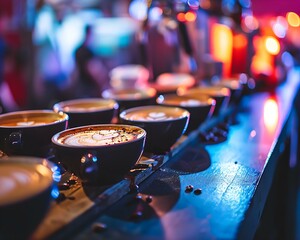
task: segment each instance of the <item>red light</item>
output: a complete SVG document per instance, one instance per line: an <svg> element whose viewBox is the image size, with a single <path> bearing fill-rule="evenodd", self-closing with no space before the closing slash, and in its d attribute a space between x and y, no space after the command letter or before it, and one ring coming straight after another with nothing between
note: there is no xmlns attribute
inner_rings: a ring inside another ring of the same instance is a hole
<svg viewBox="0 0 300 240"><path fill-rule="evenodd" d="M181 12L182 13L178 13L177 16L177 20L181 22L185 22L186 21L185 16L185 14Z"/></svg>

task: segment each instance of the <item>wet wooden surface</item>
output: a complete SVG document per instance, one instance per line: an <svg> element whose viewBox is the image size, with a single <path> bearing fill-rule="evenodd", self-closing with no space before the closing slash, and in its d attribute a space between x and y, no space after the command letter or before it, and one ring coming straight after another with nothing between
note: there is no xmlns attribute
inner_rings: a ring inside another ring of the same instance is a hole
<svg viewBox="0 0 300 240"><path fill-rule="evenodd" d="M289 76L288 81L279 87L272 93L261 92L245 96L236 117L236 123L230 125L227 140L216 144L206 144L197 140L191 142L175 157L166 163L140 185L139 192L127 195L111 207L74 233L74 239L215 239L253 239L257 229L279 161L290 161L292 160L279 158L286 149L286 140L290 138L294 119L293 101L298 88L299 78L298 73L294 73ZM100 232L95 230L96 224L105 224L106 228ZM187 191L186 187L190 185L194 186L192 191ZM146 200L151 196L151 201Z"/></svg>
<svg viewBox="0 0 300 240"><path fill-rule="evenodd" d="M298 88L299 78L299 73L291 72L287 81L279 87L272 93L261 92L245 96L242 101L235 116L229 110L229 116L225 114L223 118L216 118L204 124L199 130L206 131L226 119L230 124L227 138L219 138L219 143L203 142L195 132L188 137L184 136L173 150L172 154L160 156L144 156L135 171L135 183L139 186L138 191L131 191L132 183L128 178L110 187L89 189L77 184L65 192L66 199L58 203L54 202L48 214L34 235L33 239L47 238L56 239L175 239L252 239L257 229L281 153L285 150L286 139L290 138L294 118L293 101Z"/></svg>
<svg viewBox="0 0 300 240"><path fill-rule="evenodd" d="M59 185L66 183L71 179L75 184L68 184L66 189L60 190L60 196L57 200L52 202L50 209L47 215L35 232L32 237L32 239L65 239L67 236L72 235L73 230L77 230L77 226L81 226L84 221L90 220L92 216L102 212L127 194L167 162L172 159L185 149L189 144L195 141L199 137L197 132L189 133L189 136L183 135L175 144L172 148L171 151L164 155L156 155L145 153L124 179L124 180L108 186L84 186L77 177L67 172L63 175ZM222 121L222 117L219 118L211 119L198 129L203 131L212 127ZM232 106L226 113L233 110Z"/></svg>

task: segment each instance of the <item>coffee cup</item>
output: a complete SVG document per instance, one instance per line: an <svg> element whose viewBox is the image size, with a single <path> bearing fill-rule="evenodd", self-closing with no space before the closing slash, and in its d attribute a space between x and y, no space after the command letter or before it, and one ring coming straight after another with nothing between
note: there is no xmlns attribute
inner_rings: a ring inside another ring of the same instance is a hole
<svg viewBox="0 0 300 240"><path fill-rule="evenodd" d="M211 117L214 111L215 106L216 102L214 99L207 95L202 95L196 98L194 97L183 96L179 96L175 94L167 94L165 95L160 95L157 99L157 103L161 105L168 106L180 107L185 109L190 113L190 117L187 130L186 129L186 133L190 133L192 131L197 129L203 122Z"/></svg>
<svg viewBox="0 0 300 240"><path fill-rule="evenodd" d="M129 64L125 65L121 65L116 67L111 70L109 74L110 76L110 85L115 89L123 89L139 87L146 86L148 82L150 74L148 69L141 65L135 64Z"/></svg>
<svg viewBox="0 0 300 240"><path fill-rule="evenodd" d="M227 107L229 103L231 94L229 88L220 86L197 86L199 87L194 87L190 89L179 89L177 92L178 95L196 98L201 98L201 95L207 95L216 100L215 110L214 111L213 115L217 115Z"/></svg>
<svg viewBox="0 0 300 240"><path fill-rule="evenodd" d="M83 180L83 182L93 184L109 184L117 181L123 178L126 173L130 170L139 159L143 153L146 134L145 130L136 126L123 125L119 124L101 124L97 125L91 125L68 129L54 135L52 141L55 147L55 153L57 158L66 166L67 170L73 173Z"/></svg>
<svg viewBox="0 0 300 240"><path fill-rule="evenodd" d="M76 99L59 102L52 107L55 112L63 112L69 115L69 120L68 124L69 128L86 125L101 124L107 124L112 122L113 118L117 113L118 106L117 102L111 99L93 98L88 98L84 99Z"/></svg>
<svg viewBox="0 0 300 240"><path fill-rule="evenodd" d="M157 78L155 82L156 83L151 83L150 86L156 89L158 93L158 95L163 94L172 94L176 93L178 89L188 89L192 87L196 84L196 82L195 78L191 75L187 73L161 73Z"/></svg>
<svg viewBox="0 0 300 240"><path fill-rule="evenodd" d="M150 105L156 104L157 91L153 88L149 87L145 87L141 88L137 88L115 89L108 89L103 91L102 96L106 99L112 99L116 101L119 105L119 108L118 115L124 110L130 108L141 106Z"/></svg>
<svg viewBox="0 0 300 240"><path fill-rule="evenodd" d="M45 159L39 158L19 156L15 157L8 157L0 158L0 239L29 239L31 235L45 216L49 208L52 197L51 193L55 190L55 182L53 176L53 165Z"/></svg>
<svg viewBox="0 0 300 240"><path fill-rule="evenodd" d="M187 128L190 116L190 113L186 110L182 108L176 107L153 105L149 106L145 106L127 109L120 114L120 119L121 123L133 125L138 126L146 130L147 134L146 142L145 147L145 151L153 153L164 153L171 150L170 149L175 143L185 132Z"/></svg>
<svg viewBox="0 0 300 240"><path fill-rule="evenodd" d="M67 128L68 120L69 118L67 114L63 113L59 113L49 110L30 110L26 111L19 111L7 113L0 115L0 146L5 154L10 155L22 155L43 157L47 157L51 148L51 139L54 134Z"/></svg>

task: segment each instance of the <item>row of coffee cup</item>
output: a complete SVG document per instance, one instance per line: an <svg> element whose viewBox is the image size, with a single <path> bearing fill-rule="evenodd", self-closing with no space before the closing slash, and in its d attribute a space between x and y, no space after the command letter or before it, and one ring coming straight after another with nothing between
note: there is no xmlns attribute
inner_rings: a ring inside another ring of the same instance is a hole
<svg viewBox="0 0 300 240"><path fill-rule="evenodd" d="M98 124L107 124L112 123L114 117L118 116L118 122L144 127L146 121L156 122L158 123L166 120L159 118L163 114L167 118L173 118L168 120L173 123L177 118L181 118L176 111L179 107L186 110L190 113L190 119L188 125L188 132L195 129L206 119L212 115L216 108L216 101L208 95L200 94L197 91L185 93L182 97L174 94L162 95L156 98L156 93L154 89L150 88L148 89L131 89L128 93L121 89L121 92L111 91L109 96L105 96L109 99L78 99L61 102L54 105L54 111L48 110L33 110L13 112L0 115L0 144L1 148L7 155L18 154L41 156L46 156L53 135L68 128ZM127 118L127 109L131 109L130 114L143 115L149 114L150 118L132 119ZM165 148L156 149L156 147L152 147L147 150L152 152L163 151L169 150ZM219 109L226 95L215 96L218 102L220 99ZM121 104L123 111L118 108ZM165 107L158 109L158 105ZM151 128L151 133L156 132ZM144 109L146 105L150 108ZM133 109L139 106L142 108Z"/></svg>

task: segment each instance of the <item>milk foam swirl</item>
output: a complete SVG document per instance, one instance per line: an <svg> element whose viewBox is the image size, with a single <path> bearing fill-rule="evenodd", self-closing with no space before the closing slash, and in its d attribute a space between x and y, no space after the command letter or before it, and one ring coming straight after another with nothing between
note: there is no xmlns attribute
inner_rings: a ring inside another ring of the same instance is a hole
<svg viewBox="0 0 300 240"><path fill-rule="evenodd" d="M180 105L183 106L189 106L193 107L194 106L199 106L203 104L200 102L200 101L192 99L189 100L180 102Z"/></svg>
<svg viewBox="0 0 300 240"><path fill-rule="evenodd" d="M24 122L17 122L16 125L19 126L31 126L44 125L47 123L43 122L39 122L31 121L28 121Z"/></svg>
<svg viewBox="0 0 300 240"><path fill-rule="evenodd" d="M110 145L119 143L123 142L127 142L133 140L137 138L137 133L133 132L126 132L125 130L119 129L111 129L107 130L101 130L89 131L79 132L72 134L68 135L64 138L60 140L61 143L72 146L95 146Z"/></svg>
<svg viewBox="0 0 300 240"><path fill-rule="evenodd" d="M173 117L171 116L167 116L166 113L162 112L149 112L147 115L143 116L138 116L134 114L132 115L130 119L133 120L140 120L153 121L157 121L173 119Z"/></svg>

